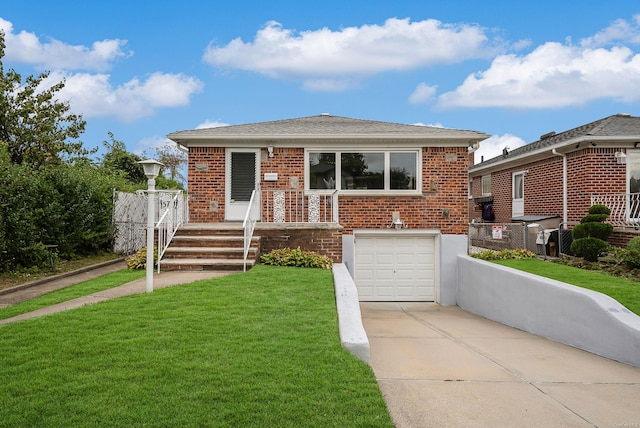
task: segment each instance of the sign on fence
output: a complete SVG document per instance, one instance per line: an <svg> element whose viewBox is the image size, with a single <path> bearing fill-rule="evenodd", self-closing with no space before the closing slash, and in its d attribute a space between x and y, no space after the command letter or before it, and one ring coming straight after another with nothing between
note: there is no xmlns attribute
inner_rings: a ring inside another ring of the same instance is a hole
<svg viewBox="0 0 640 428"><path fill-rule="evenodd" d="M492 226L492 239L502 239L502 235L503 227L500 225L494 225L496 226Z"/></svg>

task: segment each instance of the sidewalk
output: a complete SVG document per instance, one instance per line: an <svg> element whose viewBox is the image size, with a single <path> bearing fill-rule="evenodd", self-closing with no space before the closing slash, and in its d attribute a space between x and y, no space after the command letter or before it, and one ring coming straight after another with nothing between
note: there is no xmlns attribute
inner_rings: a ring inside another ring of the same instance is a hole
<svg viewBox="0 0 640 428"><path fill-rule="evenodd" d="M126 268L125 262L119 262L97 267L93 269L78 272L74 275L67 275L39 284L33 284L23 287L17 287L13 290L0 295L0 308L36 297L43 294ZM76 308L86 305L125 296L146 292L146 278L142 278L123 285L82 297L3 320L0 320L0 325ZM154 290L201 280L220 277L234 272L225 271L172 271L154 274Z"/></svg>
<svg viewBox="0 0 640 428"><path fill-rule="evenodd" d="M361 302L362 319L371 345L371 363L396 427L640 427L640 369L602 357L506 326L469 313L456 306L446 307L428 303L383 303Z"/></svg>

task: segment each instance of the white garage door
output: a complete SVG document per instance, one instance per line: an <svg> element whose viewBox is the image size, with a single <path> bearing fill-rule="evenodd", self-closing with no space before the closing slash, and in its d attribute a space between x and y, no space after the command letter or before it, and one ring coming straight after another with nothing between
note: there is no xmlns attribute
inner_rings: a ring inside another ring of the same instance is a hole
<svg viewBox="0 0 640 428"><path fill-rule="evenodd" d="M403 234L385 234L381 235L355 235L355 261L354 265L355 281L358 291L360 301L435 301L436 273L436 237L432 235L421 235L407 236Z"/></svg>

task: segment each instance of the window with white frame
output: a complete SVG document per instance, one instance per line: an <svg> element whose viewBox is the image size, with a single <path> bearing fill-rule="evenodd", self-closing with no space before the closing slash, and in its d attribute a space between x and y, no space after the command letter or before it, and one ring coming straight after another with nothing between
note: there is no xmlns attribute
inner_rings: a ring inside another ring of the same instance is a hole
<svg viewBox="0 0 640 428"><path fill-rule="evenodd" d="M486 175L481 177L482 189L482 194L485 195L491 195L491 175Z"/></svg>
<svg viewBox="0 0 640 428"><path fill-rule="evenodd" d="M343 191L373 191L414 192L419 191L419 151L322 151L308 150L306 162L307 188L312 190L321 189L335 189Z"/></svg>

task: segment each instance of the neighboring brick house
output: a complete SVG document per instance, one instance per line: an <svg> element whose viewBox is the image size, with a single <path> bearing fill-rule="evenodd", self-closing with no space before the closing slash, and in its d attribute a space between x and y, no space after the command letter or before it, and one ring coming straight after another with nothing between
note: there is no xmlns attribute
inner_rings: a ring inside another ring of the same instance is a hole
<svg viewBox="0 0 640 428"><path fill-rule="evenodd" d="M304 222L306 228L324 228L327 222L339 226L342 252L341 257L354 276L361 295L376 300L402 299L409 300L437 300L440 254L450 246L466 249L461 243L467 232L468 158L469 149L489 136L481 132L362 120L323 114L311 117L175 132L167 137L189 150L188 173L190 222L211 223L242 221L245 216L252 190L259 188L261 229L286 231L287 239L299 243L294 236ZM412 279L426 277L431 285L424 287ZM391 287L381 286L384 275ZM428 252L429 261L420 260Z"/></svg>
<svg viewBox="0 0 640 428"><path fill-rule="evenodd" d="M609 242L623 247L633 236L639 236L637 230L640 219L640 118L625 114L616 114L560 133L550 132L541 136L539 140L510 151L506 148L503 154L475 165L469 168L471 190L470 203L471 220L482 219L482 207L491 204L495 215L495 222L507 223L525 216L557 216L557 224L564 223L568 229L585 215L592 204L606 204L612 211L609 221L616 227Z"/></svg>

